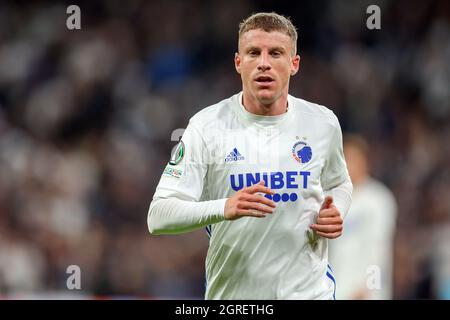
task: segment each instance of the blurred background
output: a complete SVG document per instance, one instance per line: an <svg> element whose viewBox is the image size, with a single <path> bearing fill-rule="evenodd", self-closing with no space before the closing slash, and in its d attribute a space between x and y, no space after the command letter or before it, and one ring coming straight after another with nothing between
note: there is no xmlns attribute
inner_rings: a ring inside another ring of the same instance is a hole
<svg viewBox="0 0 450 320"><path fill-rule="evenodd" d="M228 97L241 89L240 79L234 70L233 59L237 46L238 24L251 13L258 11L275 11L291 18L299 33L298 49L302 59L300 73L291 80L290 94L330 107L337 115L345 133L358 134L368 141L372 175L392 191L398 206L393 243L393 299L450 299L450 51L450 2L446 0L424 1L337 1L332 0L288 1L225 0L221 1L0 1L0 296L4 298L93 297L194 298L202 298L204 291L204 262L209 238L204 230L177 236L151 236L147 229L147 211L158 181L175 142L171 141L172 130L186 127L189 118L202 108ZM81 30L68 30L66 7L75 3L81 8ZM376 3L381 9L381 30L368 30L366 7ZM67 290L68 265L78 265L81 269L81 290Z"/></svg>

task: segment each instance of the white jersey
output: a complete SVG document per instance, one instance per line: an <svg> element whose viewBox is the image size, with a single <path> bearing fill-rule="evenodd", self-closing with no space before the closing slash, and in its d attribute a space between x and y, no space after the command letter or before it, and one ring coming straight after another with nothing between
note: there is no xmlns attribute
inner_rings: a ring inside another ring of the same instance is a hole
<svg viewBox="0 0 450 320"><path fill-rule="evenodd" d="M369 178L364 183L356 185L353 191L352 206L344 222L344 231L342 236L331 243L329 253L331 265L340 284L337 295L337 299L353 299L364 290L367 294L366 299L380 299L387 300L392 299L393 245L397 211L396 201L391 191L379 181Z"/></svg>
<svg viewBox="0 0 450 320"><path fill-rule="evenodd" d="M332 299L335 292L335 281L328 264L328 240L312 235L309 225L315 221L324 198L324 190L329 190L349 180L347 169L342 150L342 134L338 120L332 111L324 107L288 95L288 112L278 116L259 116L248 112L242 104L242 92L200 111L191 118L182 138L184 146L175 152L173 158L164 171L153 198L175 198L192 201L204 201L228 198L241 189L254 184L263 179L275 193L271 198L277 206L273 213L264 218L246 217L233 221L223 221L209 225L207 231L210 237L209 248L206 259L206 299Z"/></svg>

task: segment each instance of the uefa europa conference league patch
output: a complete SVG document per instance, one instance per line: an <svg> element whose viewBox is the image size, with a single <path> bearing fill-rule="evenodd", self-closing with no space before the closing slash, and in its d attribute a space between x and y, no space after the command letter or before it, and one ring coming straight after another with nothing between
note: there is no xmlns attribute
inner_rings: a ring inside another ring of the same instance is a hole
<svg viewBox="0 0 450 320"><path fill-rule="evenodd" d="M183 170L179 169L180 168L173 167L180 163L180 162L183 158L185 153L185 147L183 141L180 140L177 144L172 150L171 155L169 162L165 168L163 172L164 175L169 176L176 178L181 178L183 173Z"/></svg>
<svg viewBox="0 0 450 320"><path fill-rule="evenodd" d="M185 151L185 147L183 142L181 139L178 143L172 150L171 156L169 162L172 165L176 165L183 159Z"/></svg>
<svg viewBox="0 0 450 320"><path fill-rule="evenodd" d="M173 168L169 163L165 168L163 172L163 174L169 176L177 178L181 178L183 173L184 172L180 169Z"/></svg>

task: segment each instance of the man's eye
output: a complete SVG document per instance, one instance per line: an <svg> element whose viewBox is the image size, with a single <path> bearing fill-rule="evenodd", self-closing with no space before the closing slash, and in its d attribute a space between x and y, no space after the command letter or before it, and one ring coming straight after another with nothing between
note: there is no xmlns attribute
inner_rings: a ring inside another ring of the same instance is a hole
<svg viewBox="0 0 450 320"><path fill-rule="evenodd" d="M275 52L271 52L271 55L276 57L281 55L281 52L277 51L273 51Z"/></svg>
<svg viewBox="0 0 450 320"><path fill-rule="evenodd" d="M255 56L259 54L257 51L251 51L248 53L252 56Z"/></svg>

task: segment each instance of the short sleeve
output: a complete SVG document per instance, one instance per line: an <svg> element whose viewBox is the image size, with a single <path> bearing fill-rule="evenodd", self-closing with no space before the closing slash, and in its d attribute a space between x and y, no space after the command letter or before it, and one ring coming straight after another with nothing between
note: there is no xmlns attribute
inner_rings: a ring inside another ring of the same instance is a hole
<svg viewBox="0 0 450 320"><path fill-rule="evenodd" d="M349 176L343 151L343 144L342 133L340 125L337 118L333 113L333 124L334 122L333 130L331 133L331 139L328 152L328 156L326 157L324 167L322 171L321 183L324 190L329 190L341 184L349 178Z"/></svg>
<svg viewBox="0 0 450 320"><path fill-rule="evenodd" d="M169 160L162 174L153 198L176 198L181 200L194 201L199 201L202 193L204 183L204 179L207 169L207 154L206 146L202 138L198 129L190 122L185 131L181 139L173 149Z"/></svg>

